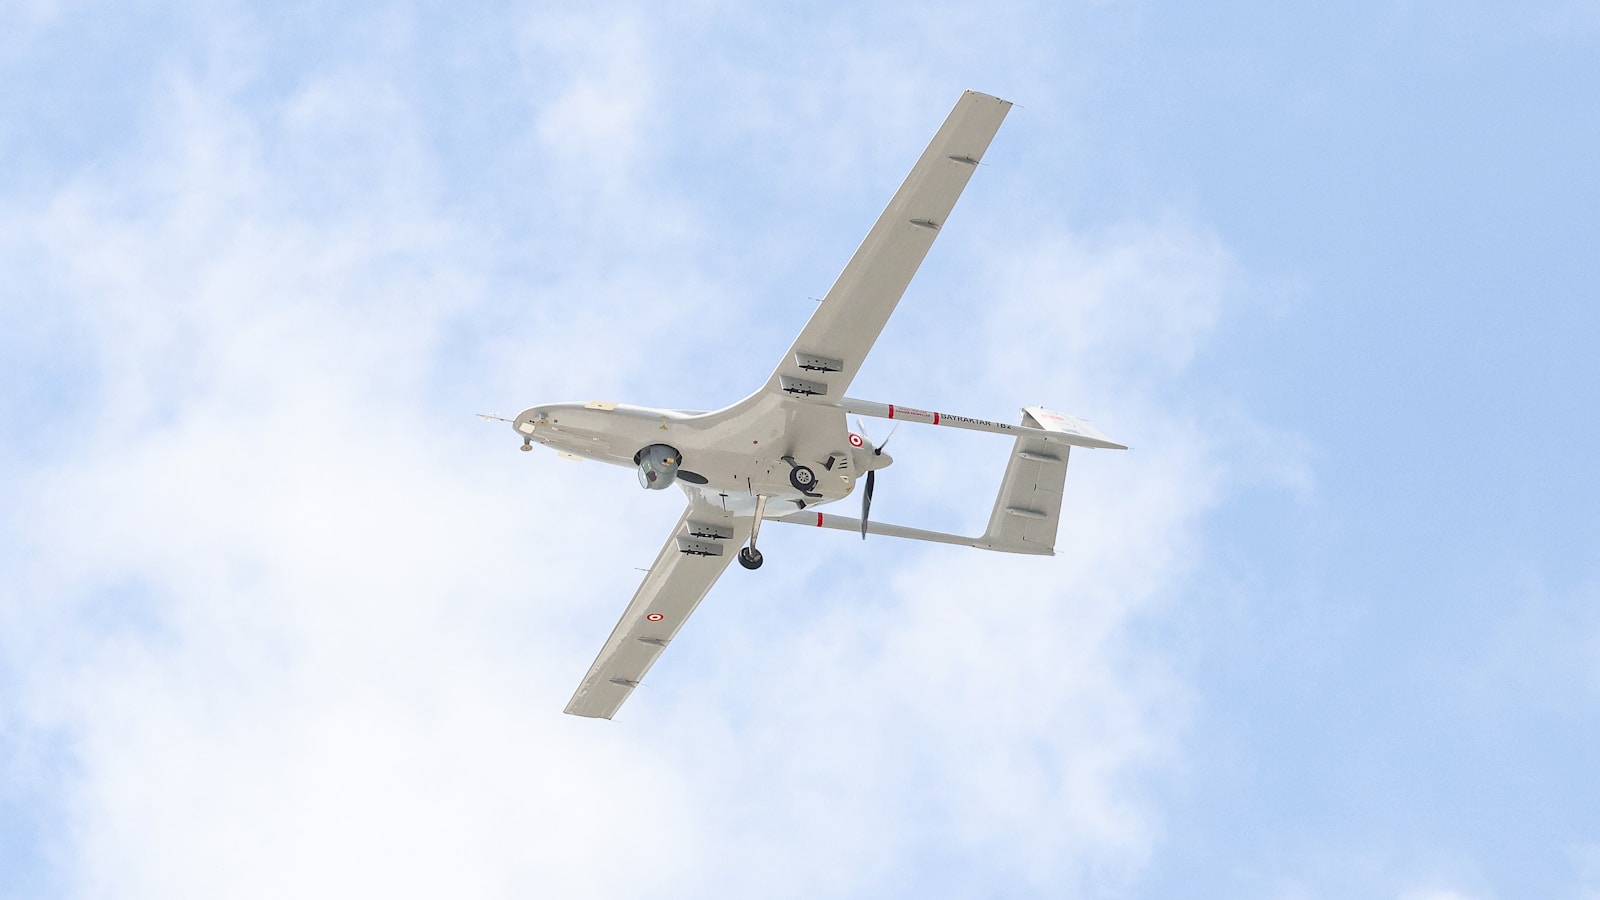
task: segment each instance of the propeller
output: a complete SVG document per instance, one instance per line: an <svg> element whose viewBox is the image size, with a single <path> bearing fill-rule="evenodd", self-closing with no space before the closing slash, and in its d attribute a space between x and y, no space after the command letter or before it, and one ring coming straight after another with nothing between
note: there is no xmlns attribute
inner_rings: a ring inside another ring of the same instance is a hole
<svg viewBox="0 0 1600 900"><path fill-rule="evenodd" d="M863 499L861 522L861 536L864 541L867 535L869 512L875 484L875 470L868 470Z"/></svg>
<svg viewBox="0 0 1600 900"><path fill-rule="evenodd" d="M861 520L861 534L864 541L866 539L870 512L870 508L875 487L875 471L883 466L875 465L868 469L863 496ZM872 453L874 457L884 456L884 449L899 427L897 422L882 444L872 445L869 437L867 441L872 447ZM861 421L858 417L857 422L858 430L864 437L867 433Z"/></svg>

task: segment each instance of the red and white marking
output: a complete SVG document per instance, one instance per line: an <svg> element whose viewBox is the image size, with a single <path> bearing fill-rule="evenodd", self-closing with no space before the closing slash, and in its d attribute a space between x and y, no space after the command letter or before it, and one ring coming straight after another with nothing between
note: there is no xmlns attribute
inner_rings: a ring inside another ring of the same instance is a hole
<svg viewBox="0 0 1600 900"><path fill-rule="evenodd" d="M848 439L849 443L853 447L859 448L863 446L864 442L862 437L854 433L850 433Z"/></svg>
<svg viewBox="0 0 1600 900"><path fill-rule="evenodd" d="M941 413L927 411L914 408L888 404L888 419L920 421L940 425Z"/></svg>
<svg viewBox="0 0 1600 900"><path fill-rule="evenodd" d="M651 622L660 622L665 618L664 614L656 612L647 614L646 619Z"/></svg>

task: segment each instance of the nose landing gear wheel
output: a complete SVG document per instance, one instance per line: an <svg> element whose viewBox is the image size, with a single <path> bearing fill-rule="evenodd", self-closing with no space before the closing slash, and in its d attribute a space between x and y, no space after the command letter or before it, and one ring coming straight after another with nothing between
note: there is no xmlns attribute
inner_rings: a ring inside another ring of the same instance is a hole
<svg viewBox="0 0 1600 900"><path fill-rule="evenodd" d="M738 554L738 559L741 565L746 569L753 570L759 568L763 562L762 554L757 550L751 547L743 547Z"/></svg>

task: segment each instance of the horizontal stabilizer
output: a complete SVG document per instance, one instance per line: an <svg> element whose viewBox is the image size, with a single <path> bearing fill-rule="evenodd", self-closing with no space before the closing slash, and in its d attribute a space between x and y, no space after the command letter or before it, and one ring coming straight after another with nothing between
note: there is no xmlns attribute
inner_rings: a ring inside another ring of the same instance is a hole
<svg viewBox="0 0 1600 900"><path fill-rule="evenodd" d="M1085 420L1039 407L1023 407L1023 410L1040 430L1083 439L1071 442L1081 446L1103 449L1128 449L1125 445L1118 444L1096 429ZM1025 418L1024 425L1029 424Z"/></svg>

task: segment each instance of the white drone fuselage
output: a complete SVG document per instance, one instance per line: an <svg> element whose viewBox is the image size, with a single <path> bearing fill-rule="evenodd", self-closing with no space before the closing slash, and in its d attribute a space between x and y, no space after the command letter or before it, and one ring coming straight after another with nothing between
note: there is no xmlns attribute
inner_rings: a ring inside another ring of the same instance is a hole
<svg viewBox="0 0 1600 900"><path fill-rule="evenodd" d="M722 410L707 412L661 409L605 402L543 404L521 412L512 425L529 442L542 444L568 456L638 469L641 450L660 444L677 451L676 483L692 496L697 493L730 512L749 515L759 495L768 498L765 515L770 518L849 497L859 477L892 461L886 454L874 455L871 442L847 427L845 411L837 406L758 394ZM815 480L804 489L793 484L792 475L801 466L813 473Z"/></svg>

